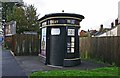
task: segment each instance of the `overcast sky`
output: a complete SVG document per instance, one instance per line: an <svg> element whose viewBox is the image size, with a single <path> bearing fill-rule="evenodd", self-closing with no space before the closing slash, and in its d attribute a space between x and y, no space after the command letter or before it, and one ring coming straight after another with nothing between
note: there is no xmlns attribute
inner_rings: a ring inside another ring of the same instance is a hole
<svg viewBox="0 0 120 78"><path fill-rule="evenodd" d="M23 0L25 3L30 4L34 4L34 5L37 9L37 13L40 14L40 17L44 16L45 14L54 13L61 13L63 9L65 12L66 13L73 13L80 14L84 16L85 16L85 18L81 23L81 29L87 30L90 29L96 29L98 30L100 26L101 23L102 25L103 23L104 27L110 27L111 22L113 22L117 17L118 19L118 3L120 0Z"/></svg>

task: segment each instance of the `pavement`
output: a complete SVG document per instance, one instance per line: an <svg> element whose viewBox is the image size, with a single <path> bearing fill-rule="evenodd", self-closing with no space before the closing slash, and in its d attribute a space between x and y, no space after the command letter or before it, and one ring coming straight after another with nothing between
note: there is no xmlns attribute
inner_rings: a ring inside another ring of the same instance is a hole
<svg viewBox="0 0 120 78"><path fill-rule="evenodd" d="M2 56L2 78L28 78L23 68L19 65L17 61L12 55L9 50L2 50L2 54L1 52ZM0 44L0 46L1 46L1 45Z"/></svg>
<svg viewBox="0 0 120 78"><path fill-rule="evenodd" d="M2 45L1 47L2 42L0 42L0 78L2 77Z"/></svg>

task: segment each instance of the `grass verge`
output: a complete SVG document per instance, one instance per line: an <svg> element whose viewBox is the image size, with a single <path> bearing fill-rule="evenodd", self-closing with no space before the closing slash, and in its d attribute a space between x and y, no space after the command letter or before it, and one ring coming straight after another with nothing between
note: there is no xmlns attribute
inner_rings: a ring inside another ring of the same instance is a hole
<svg viewBox="0 0 120 78"><path fill-rule="evenodd" d="M91 70L58 70L44 71L35 72L30 75L29 78L57 78L55 77L62 78L120 78L120 75L119 77L118 73L120 70L119 71L118 67L106 67L102 68L99 68Z"/></svg>

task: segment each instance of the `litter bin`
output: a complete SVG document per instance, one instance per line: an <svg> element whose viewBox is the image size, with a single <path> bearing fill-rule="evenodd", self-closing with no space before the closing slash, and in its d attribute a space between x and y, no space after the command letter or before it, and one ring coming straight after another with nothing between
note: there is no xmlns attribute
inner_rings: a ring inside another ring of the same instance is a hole
<svg viewBox="0 0 120 78"><path fill-rule="evenodd" d="M39 19L39 22L41 26L40 31L41 31L40 46L41 44L40 49L40 55L45 58L45 64L48 64L58 66L72 66L79 65L81 61L80 57L79 46L79 35L78 30L80 27L80 23L84 17L83 15L68 13L54 13L52 14L48 14Z"/></svg>

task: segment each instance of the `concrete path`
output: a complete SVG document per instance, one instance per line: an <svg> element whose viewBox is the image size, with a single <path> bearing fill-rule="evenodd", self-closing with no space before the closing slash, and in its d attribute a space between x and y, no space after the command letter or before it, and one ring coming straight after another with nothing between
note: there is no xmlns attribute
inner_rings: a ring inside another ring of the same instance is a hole
<svg viewBox="0 0 120 78"><path fill-rule="evenodd" d="M44 71L53 70L60 69L58 68L52 67L45 65L43 60L44 59L40 58L40 56L15 56L15 58L18 62L21 67L24 68L26 74L29 75L33 72L38 71Z"/></svg>
<svg viewBox="0 0 120 78"><path fill-rule="evenodd" d="M80 65L72 67L60 67L48 66L44 64L44 60L39 56L15 56L15 58L18 62L22 68L24 68L25 71L27 75L29 75L33 72L38 71L43 71L56 70L60 69L61 70L70 70L74 69L79 70L84 70L93 69L101 67L111 66L107 64L105 64L97 63L90 60L82 60L82 63Z"/></svg>
<svg viewBox="0 0 120 78"><path fill-rule="evenodd" d="M2 50L2 78L10 78L8 77L12 78L28 78L24 71L20 66L16 60L12 55L10 52L11 51ZM12 76L13 77L11 77L11 76Z"/></svg>

